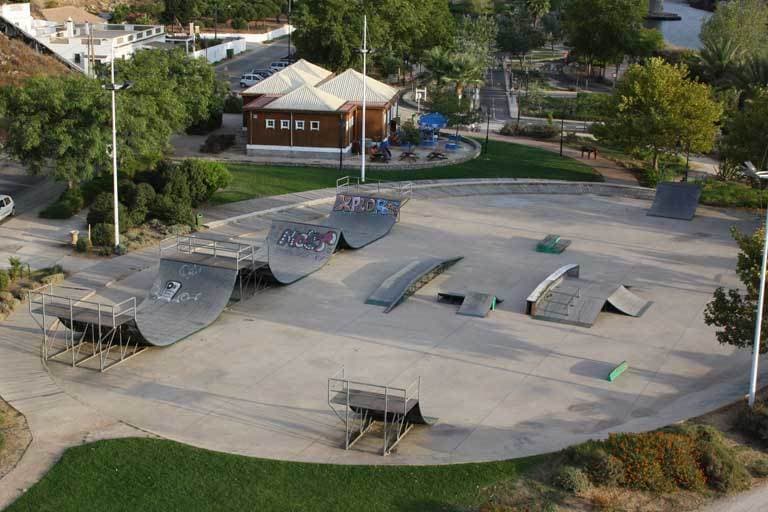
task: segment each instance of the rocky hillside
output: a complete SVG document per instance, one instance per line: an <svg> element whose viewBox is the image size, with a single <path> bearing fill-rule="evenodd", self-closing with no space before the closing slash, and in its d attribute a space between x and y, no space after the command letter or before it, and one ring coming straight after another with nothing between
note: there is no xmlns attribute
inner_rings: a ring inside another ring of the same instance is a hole
<svg viewBox="0 0 768 512"><path fill-rule="evenodd" d="M19 40L11 39L0 33L0 85L19 85L26 78L39 75L57 75L69 72L69 69L57 60L49 56L37 53L31 48Z"/></svg>

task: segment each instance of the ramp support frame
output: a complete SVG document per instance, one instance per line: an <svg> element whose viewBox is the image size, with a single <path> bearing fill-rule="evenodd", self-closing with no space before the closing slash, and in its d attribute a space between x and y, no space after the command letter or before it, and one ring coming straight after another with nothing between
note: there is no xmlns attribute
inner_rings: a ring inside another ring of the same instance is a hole
<svg viewBox="0 0 768 512"><path fill-rule="evenodd" d="M414 424L408 421L409 403L419 403L421 378L417 377L412 383L403 388L351 380L346 377L343 366L338 372L328 379L328 406L345 427L344 449L348 450L368 432L377 420L383 422L383 445L381 455L389 455L392 451L412 428ZM357 405L355 398L362 394L383 400L383 410L376 411Z"/></svg>
<svg viewBox="0 0 768 512"><path fill-rule="evenodd" d="M125 327L129 321L135 324L136 310L136 299L132 297L118 304L107 304L55 294L53 285L47 285L28 292L28 312L42 332L42 356L45 362L55 360L63 355L69 355L69 364L73 367L79 367L98 356L100 372L105 372L111 368L145 351L148 347L139 345L138 341L132 342L129 331Z"/></svg>

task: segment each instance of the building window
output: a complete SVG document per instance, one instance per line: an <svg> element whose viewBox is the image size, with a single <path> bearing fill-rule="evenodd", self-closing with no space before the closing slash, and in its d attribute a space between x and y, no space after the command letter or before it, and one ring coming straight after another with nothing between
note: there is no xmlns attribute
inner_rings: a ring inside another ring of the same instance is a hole
<svg viewBox="0 0 768 512"><path fill-rule="evenodd" d="M305 128L305 121L303 120L296 120L295 123L295 129L298 130L304 130Z"/></svg>
<svg viewBox="0 0 768 512"><path fill-rule="evenodd" d="M281 129L285 129L286 130L290 129L290 120L281 120L280 123Z"/></svg>
<svg viewBox="0 0 768 512"><path fill-rule="evenodd" d="M274 129L275 127L275 120L273 119L268 119L264 122L266 123L266 128L269 129Z"/></svg>
<svg viewBox="0 0 768 512"><path fill-rule="evenodd" d="M318 121L310 121L310 130L313 131L319 131L320 129L320 122Z"/></svg>

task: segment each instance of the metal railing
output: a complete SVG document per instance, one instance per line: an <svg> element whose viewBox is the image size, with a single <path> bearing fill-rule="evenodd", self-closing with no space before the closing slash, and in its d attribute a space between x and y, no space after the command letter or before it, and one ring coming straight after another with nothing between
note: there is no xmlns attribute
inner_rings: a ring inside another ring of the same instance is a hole
<svg viewBox="0 0 768 512"><path fill-rule="evenodd" d="M346 195L357 194L389 194L394 196L400 200L402 205L411 199L413 183L409 181L403 182L394 182L382 180L373 180L369 179L364 182L361 181L360 177L352 176L346 176L336 180L336 195L342 194Z"/></svg>
<svg viewBox="0 0 768 512"><path fill-rule="evenodd" d="M241 267L241 263L247 261L251 265L255 263L256 247L251 245L187 235L178 235L162 241L159 247L159 254L161 259L165 253L172 252L190 254L201 254L211 256L215 258L227 258L235 261L238 272Z"/></svg>
<svg viewBox="0 0 768 512"><path fill-rule="evenodd" d="M344 447L347 451L370 430L376 418L369 409L357 411L353 410L358 407L353 403L352 395L356 393L368 393L384 399L384 405L381 418L383 422L383 446L382 455L388 455L411 429L412 425L408 423L407 418L410 409L409 404L418 403L420 399L420 391L421 377L417 378L405 387L397 387L352 380L346 377L344 366L328 379L328 404L333 412L345 426L345 438ZM344 410L340 411L338 406L343 406Z"/></svg>
<svg viewBox="0 0 768 512"><path fill-rule="evenodd" d="M126 323L136 320L136 298L132 297L115 304L108 304L55 294L53 285L46 285L28 292L28 307L30 315L41 330L43 339L43 357L47 362L63 354L70 354L72 367L79 366L94 358L99 357L99 370L103 372L147 349L138 345L138 341L132 343L122 327ZM111 359L112 348L117 348L118 355L116 360ZM80 356L85 346L86 356Z"/></svg>

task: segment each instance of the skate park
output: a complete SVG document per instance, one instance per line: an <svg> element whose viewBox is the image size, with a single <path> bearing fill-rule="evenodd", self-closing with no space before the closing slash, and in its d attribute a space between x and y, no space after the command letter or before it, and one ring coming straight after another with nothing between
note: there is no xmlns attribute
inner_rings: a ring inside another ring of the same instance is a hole
<svg viewBox="0 0 768 512"><path fill-rule="evenodd" d="M702 311L717 286L735 286L735 250L728 231L731 225L747 228L756 222L748 213L699 206L692 221L647 215L654 198L636 189L595 185L542 186L521 183L416 186L394 225L362 237L376 238L352 251L350 242L302 278L258 289L246 299L232 302L219 317L169 346L148 349L103 373L94 360L73 368L66 356L47 361L48 372L66 393L99 412L157 435L214 450L290 460L348 463L432 464L499 459L542 453L619 430L650 430L715 408L742 396L748 355L717 344L713 331L703 324ZM419 406L431 425L414 425L385 459L381 457L381 421L345 451L345 425L329 406L331 382L344 368L340 383L361 382L404 391L417 381ZM611 284L611 294L621 286L646 302L636 317L602 310L590 327L541 320L527 314L527 297L545 280L564 265L579 265L579 279ZM272 263L260 251L287 228L278 222L328 227L334 199L322 204L280 212L277 219L244 218L200 234L204 238L253 249L253 261ZM365 303L373 293L400 271L428 259L457 260L417 288L387 313L381 305ZM139 304L160 280L157 265L126 276L86 300L116 304L135 298ZM485 317L458 315L457 306L437 300L440 292L463 293L478 292L501 299ZM561 254L537 253L535 244L552 232L572 241ZM624 360L630 368L612 383L605 377Z"/></svg>

